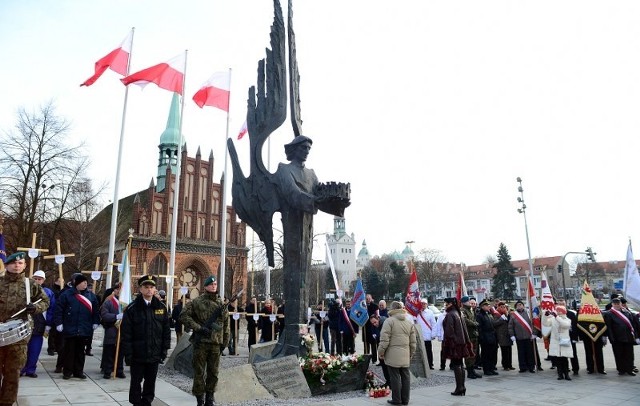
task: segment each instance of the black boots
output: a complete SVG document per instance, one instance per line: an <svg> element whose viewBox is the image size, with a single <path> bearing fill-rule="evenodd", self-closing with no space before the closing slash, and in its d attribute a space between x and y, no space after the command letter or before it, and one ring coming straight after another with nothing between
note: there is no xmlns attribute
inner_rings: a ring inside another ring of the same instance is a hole
<svg viewBox="0 0 640 406"><path fill-rule="evenodd" d="M201 395L195 395L197 403L197 406L204 406L204 395L200 394Z"/></svg>
<svg viewBox="0 0 640 406"><path fill-rule="evenodd" d="M207 392L205 395L205 401L204 406L214 406L215 402L214 396L214 392Z"/></svg>
<svg viewBox="0 0 640 406"><path fill-rule="evenodd" d="M456 365L454 369L455 378L456 382L456 389L450 395L457 396L465 396L466 392L466 389L464 385L465 379L465 374L462 365Z"/></svg>
<svg viewBox="0 0 640 406"><path fill-rule="evenodd" d="M474 367L473 366L469 366L465 369L467 369L467 378L472 379L482 378L482 375L478 375L475 371Z"/></svg>

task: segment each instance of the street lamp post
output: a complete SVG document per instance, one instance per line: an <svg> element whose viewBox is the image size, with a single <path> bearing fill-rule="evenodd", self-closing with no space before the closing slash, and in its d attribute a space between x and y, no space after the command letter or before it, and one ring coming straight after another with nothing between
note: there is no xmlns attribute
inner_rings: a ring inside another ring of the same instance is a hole
<svg viewBox="0 0 640 406"><path fill-rule="evenodd" d="M529 239L528 232L528 228L526 214L526 205L524 199L522 183L522 179L519 177L517 177L517 181L519 185L518 188L518 192L520 192L520 196L516 200L522 205L517 209L519 213L523 214L524 219L526 239L528 252L528 257L529 271L532 278L533 276L533 264L531 256L530 244Z"/></svg>

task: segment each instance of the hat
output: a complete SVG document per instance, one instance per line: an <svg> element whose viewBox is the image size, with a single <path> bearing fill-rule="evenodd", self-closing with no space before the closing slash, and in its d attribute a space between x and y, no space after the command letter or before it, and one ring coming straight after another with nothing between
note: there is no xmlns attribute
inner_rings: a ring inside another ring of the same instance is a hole
<svg viewBox="0 0 640 406"><path fill-rule="evenodd" d="M461 299L461 303L465 303L470 301L470 297L468 296L462 296Z"/></svg>
<svg viewBox="0 0 640 406"><path fill-rule="evenodd" d="M426 298L422 298L421 300L421 304L422 303L428 304L428 300Z"/></svg>
<svg viewBox="0 0 640 406"><path fill-rule="evenodd" d="M618 297L614 298L610 301L613 303L621 303L621 299Z"/></svg>
<svg viewBox="0 0 640 406"><path fill-rule="evenodd" d="M216 282L216 280L215 276L212 275L205 279L204 284L205 287L215 282Z"/></svg>
<svg viewBox="0 0 640 406"><path fill-rule="evenodd" d="M559 305L558 304L555 308L556 312L560 314L567 314L567 310L565 306Z"/></svg>
<svg viewBox="0 0 640 406"><path fill-rule="evenodd" d="M73 286L75 287L79 285L79 284L83 282L87 282L88 280L83 274L77 273L78 274L74 274L73 281Z"/></svg>
<svg viewBox="0 0 640 406"><path fill-rule="evenodd" d="M150 284L154 286L156 286L156 280L154 276L150 275L142 275L138 280L138 285L141 286L145 285L146 284Z"/></svg>
<svg viewBox="0 0 640 406"><path fill-rule="evenodd" d="M445 304L446 303L451 303L457 305L457 298L453 297L448 297L444 299Z"/></svg>
<svg viewBox="0 0 640 406"><path fill-rule="evenodd" d="M610 296L612 300L621 296L620 295L619 293L612 293L611 296Z"/></svg>
<svg viewBox="0 0 640 406"><path fill-rule="evenodd" d="M520 300L519 300L518 301L517 300L515 304L517 304L515 305L522 304L524 307L524 302Z"/></svg>
<svg viewBox="0 0 640 406"><path fill-rule="evenodd" d="M45 273L41 270L37 270L39 271L34 272L33 277L39 277L45 279L43 278L47 278L46 277Z"/></svg>
<svg viewBox="0 0 640 406"><path fill-rule="evenodd" d="M24 252L17 252L9 256L4 260L4 264L8 264L17 261L15 260L20 260L25 259L26 253Z"/></svg>
<svg viewBox="0 0 640 406"><path fill-rule="evenodd" d="M164 290L160 290L158 293L161 297L165 297L166 296L166 292Z"/></svg>
<svg viewBox="0 0 640 406"><path fill-rule="evenodd" d="M479 304L481 307L485 305L491 305L491 303L487 300L486 299L484 300Z"/></svg>
<svg viewBox="0 0 640 406"><path fill-rule="evenodd" d="M622 296L619 297L621 303L627 303L627 299Z"/></svg>

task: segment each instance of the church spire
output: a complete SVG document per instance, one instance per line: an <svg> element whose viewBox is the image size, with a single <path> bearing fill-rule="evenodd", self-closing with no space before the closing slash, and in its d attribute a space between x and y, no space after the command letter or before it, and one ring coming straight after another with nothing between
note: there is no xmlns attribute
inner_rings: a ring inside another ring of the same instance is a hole
<svg viewBox="0 0 640 406"><path fill-rule="evenodd" d="M166 186L166 171L169 165L171 165L171 173L175 174L178 170L176 166L180 142L180 97L178 93L174 93L171 104L167 121L167 125L160 138L158 167L156 191L160 192L164 190Z"/></svg>

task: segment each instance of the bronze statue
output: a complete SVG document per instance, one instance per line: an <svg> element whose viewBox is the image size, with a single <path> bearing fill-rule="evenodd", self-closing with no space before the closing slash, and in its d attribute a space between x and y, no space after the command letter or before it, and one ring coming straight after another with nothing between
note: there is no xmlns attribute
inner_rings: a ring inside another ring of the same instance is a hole
<svg viewBox="0 0 640 406"><path fill-rule="evenodd" d="M292 23L292 4L289 0L288 30L289 54L289 87L291 98L291 113L294 138L285 148L288 164L280 164L275 174L269 173L262 160L262 148L269 135L285 122L287 105L286 82L285 30L280 1L274 0L274 20L271 29L271 50L267 49L266 65L264 59L258 63L258 89L252 86L249 90L247 124L250 143L250 175L245 177L239 164L238 158L232 139L227 140L234 174L232 186L233 206L241 219L247 223L259 236L265 245L269 266L274 266L274 254L272 224L273 213L281 211L284 237L283 252L285 310L285 328L274 351L274 357L300 353L300 338L297 325L305 322L307 304L306 295L306 276L311 263L313 215L319 210L342 217L344 210L350 203L350 185L331 182L326 184L319 183L314 171L304 166L313 141L302 134L302 121L300 117L299 76L295 53L295 36Z"/></svg>

